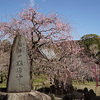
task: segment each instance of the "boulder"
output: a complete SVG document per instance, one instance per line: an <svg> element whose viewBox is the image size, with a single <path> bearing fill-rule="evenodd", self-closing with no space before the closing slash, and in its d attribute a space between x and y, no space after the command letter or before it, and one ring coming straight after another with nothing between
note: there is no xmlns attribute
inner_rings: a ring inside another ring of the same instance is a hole
<svg viewBox="0 0 100 100"><path fill-rule="evenodd" d="M7 93L1 92L0 95L0 100L51 100L51 96L50 98L48 95L41 93L37 91L33 91L29 92L17 93Z"/></svg>

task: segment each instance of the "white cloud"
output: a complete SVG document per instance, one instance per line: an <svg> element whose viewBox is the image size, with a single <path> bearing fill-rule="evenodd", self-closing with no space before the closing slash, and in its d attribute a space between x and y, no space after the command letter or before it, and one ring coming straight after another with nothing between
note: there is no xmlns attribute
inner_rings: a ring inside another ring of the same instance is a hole
<svg viewBox="0 0 100 100"><path fill-rule="evenodd" d="M35 4L35 0L30 0L30 4L32 8Z"/></svg>
<svg viewBox="0 0 100 100"><path fill-rule="evenodd" d="M35 4L35 0L29 0L30 1L30 5L32 8ZM42 2L46 2L46 0L41 0Z"/></svg>

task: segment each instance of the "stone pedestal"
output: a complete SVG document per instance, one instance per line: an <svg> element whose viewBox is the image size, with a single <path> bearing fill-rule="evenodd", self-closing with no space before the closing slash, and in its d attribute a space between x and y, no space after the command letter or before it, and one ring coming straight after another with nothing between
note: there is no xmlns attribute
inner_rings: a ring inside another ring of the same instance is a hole
<svg viewBox="0 0 100 100"><path fill-rule="evenodd" d="M27 92L19 93L7 93L1 92L0 95L0 100L51 100L51 96L50 98L48 95L35 91L31 92Z"/></svg>

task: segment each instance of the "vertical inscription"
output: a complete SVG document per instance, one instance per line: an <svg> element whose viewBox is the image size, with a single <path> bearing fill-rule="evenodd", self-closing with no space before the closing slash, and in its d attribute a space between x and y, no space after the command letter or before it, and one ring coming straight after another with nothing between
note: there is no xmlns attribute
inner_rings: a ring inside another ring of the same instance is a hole
<svg viewBox="0 0 100 100"><path fill-rule="evenodd" d="M23 52L24 52L24 48L23 44L21 40L21 37L19 37L17 48L17 54L19 59L16 63L17 69L16 68L17 76L16 77L19 82L20 82L22 77L23 77L22 73L23 69L22 70L23 62L24 61L20 60Z"/></svg>
<svg viewBox="0 0 100 100"><path fill-rule="evenodd" d="M23 48L22 49L23 46L21 41L21 37L19 37L17 47L17 51L18 57L21 57L22 56L22 52Z"/></svg>
<svg viewBox="0 0 100 100"><path fill-rule="evenodd" d="M21 78L23 77L22 72L23 70L21 66L23 66L23 64L22 60L20 60L16 62L16 66L18 66L16 70L17 74L16 78L17 78L20 83Z"/></svg>
<svg viewBox="0 0 100 100"><path fill-rule="evenodd" d="M16 77L19 82L20 82L20 81L23 76L22 75L22 68L18 67L17 70L18 73Z"/></svg>
<svg viewBox="0 0 100 100"><path fill-rule="evenodd" d="M27 92L31 91L30 80L30 70L28 62L28 58L27 49L26 41L24 37L25 36L19 35L17 35L14 40L14 41L11 52L10 65L8 80L7 87L7 91L10 92Z"/></svg>

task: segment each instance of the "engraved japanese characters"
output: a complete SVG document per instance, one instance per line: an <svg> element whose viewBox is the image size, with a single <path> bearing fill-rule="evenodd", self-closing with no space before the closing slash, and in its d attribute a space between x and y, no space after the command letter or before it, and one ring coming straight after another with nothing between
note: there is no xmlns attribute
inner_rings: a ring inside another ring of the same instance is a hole
<svg viewBox="0 0 100 100"><path fill-rule="evenodd" d="M9 69L8 81L7 86L7 92L29 92L31 90L30 81L30 70L28 62L28 58L27 49L26 41L24 37L25 36L19 35L17 35L14 40L14 41L11 52L10 64Z"/></svg>

